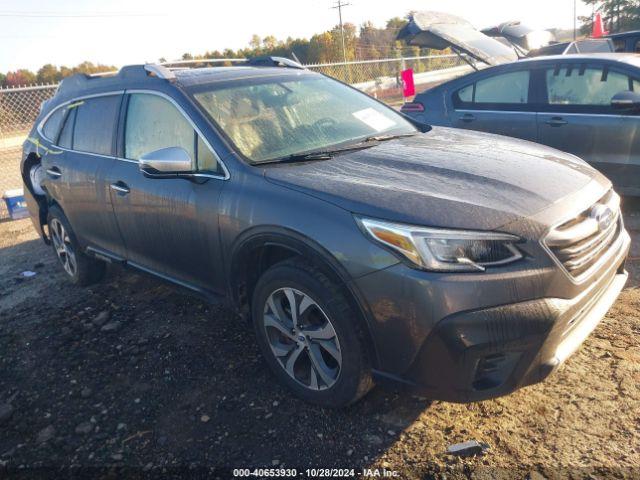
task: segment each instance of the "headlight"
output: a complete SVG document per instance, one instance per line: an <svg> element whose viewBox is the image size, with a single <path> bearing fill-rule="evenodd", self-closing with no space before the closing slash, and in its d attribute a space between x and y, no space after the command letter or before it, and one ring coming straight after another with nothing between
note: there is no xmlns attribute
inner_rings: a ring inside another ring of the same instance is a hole
<svg viewBox="0 0 640 480"><path fill-rule="evenodd" d="M373 239L395 250L417 266L424 269L436 271L484 271L486 267L502 265L516 261L524 257L515 244L521 240L516 236L501 233L436 229L394 223L364 218L357 218L358 223Z"/></svg>

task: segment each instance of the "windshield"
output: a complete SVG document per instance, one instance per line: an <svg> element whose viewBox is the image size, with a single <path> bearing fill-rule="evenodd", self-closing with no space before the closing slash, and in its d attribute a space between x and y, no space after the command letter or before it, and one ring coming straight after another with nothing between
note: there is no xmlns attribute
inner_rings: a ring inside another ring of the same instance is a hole
<svg viewBox="0 0 640 480"><path fill-rule="evenodd" d="M198 103L226 134L240 152L253 163L267 162L305 152L326 150L359 142L373 136L416 133L415 127L400 115L366 95L321 75L304 74L294 77L264 77L252 82L200 86L193 95Z"/></svg>

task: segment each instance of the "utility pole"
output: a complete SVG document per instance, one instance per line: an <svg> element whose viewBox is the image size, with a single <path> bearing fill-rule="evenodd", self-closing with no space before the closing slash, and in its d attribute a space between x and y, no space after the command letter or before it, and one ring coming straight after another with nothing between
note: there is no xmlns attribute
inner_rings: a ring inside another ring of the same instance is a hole
<svg viewBox="0 0 640 480"><path fill-rule="evenodd" d="M343 60L345 63L347 62L346 51L343 23L342 16L342 8L351 5L350 3L343 3L342 0L338 0L335 6L331 9L338 9L339 15L339 22L341 34L341 39L343 56Z"/></svg>

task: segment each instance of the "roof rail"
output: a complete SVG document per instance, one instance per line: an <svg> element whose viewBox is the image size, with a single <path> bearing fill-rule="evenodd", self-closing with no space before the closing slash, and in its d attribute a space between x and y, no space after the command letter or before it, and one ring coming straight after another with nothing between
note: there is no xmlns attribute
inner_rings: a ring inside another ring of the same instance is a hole
<svg viewBox="0 0 640 480"><path fill-rule="evenodd" d="M262 56L258 57L254 57L249 59L247 63L252 66L260 66L281 67L301 69L305 69L305 67L299 63L293 60L284 57L272 56Z"/></svg>
<svg viewBox="0 0 640 480"><path fill-rule="evenodd" d="M175 74L168 68L161 64L146 64L144 67L145 70L149 75L158 77L159 78L171 81L175 81Z"/></svg>

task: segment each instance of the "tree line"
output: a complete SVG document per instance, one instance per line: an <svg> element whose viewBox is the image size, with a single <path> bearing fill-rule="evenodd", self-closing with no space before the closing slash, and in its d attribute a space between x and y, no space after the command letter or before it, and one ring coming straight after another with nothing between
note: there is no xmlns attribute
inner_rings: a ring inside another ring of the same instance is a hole
<svg viewBox="0 0 640 480"><path fill-rule="evenodd" d="M583 0L584 3L591 6L593 10L601 12L605 29L612 33L616 33L640 29L640 0ZM593 24L593 16L579 17L582 23L581 32L588 35L592 32Z"/></svg>

